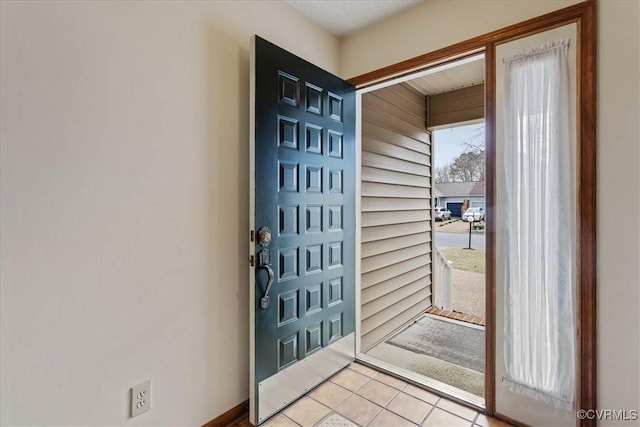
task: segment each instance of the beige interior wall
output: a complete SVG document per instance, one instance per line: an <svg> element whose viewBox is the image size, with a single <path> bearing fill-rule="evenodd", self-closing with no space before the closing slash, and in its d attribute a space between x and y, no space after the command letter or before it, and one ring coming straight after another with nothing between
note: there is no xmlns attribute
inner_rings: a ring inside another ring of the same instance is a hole
<svg viewBox="0 0 640 427"><path fill-rule="evenodd" d="M640 114L640 28L640 3L635 0L603 0L599 2L598 81L598 297L598 402L601 409L635 409L640 405L640 299L640 223L637 217L640 209L640 129L638 125ZM344 77L351 77L461 41L578 2L574 1L526 1L506 2L498 0L466 1L433 0L342 40L341 69ZM607 420L600 425L616 424Z"/></svg>
<svg viewBox="0 0 640 427"><path fill-rule="evenodd" d="M0 26L0 256L0 424L164 424L199 425L248 398L246 224L248 220L248 37L255 32L329 70L349 77L577 2L567 1L434 0L345 39L339 49L338 40L305 19L286 4L274 2L0 2ZM636 217L640 209L640 107L639 2L602 0L599 7L599 150L598 154L599 400L601 408L637 408L640 401L640 228ZM148 378L152 380L153 410L127 422L129 386Z"/></svg>
<svg viewBox="0 0 640 427"><path fill-rule="evenodd" d="M254 32L334 72L338 72L338 40L300 15L284 2L1 2L1 234L1 364L0 424L5 425L201 425L248 398L248 196L249 38ZM128 388L147 379L152 380L152 410L128 421Z"/></svg>
<svg viewBox="0 0 640 427"><path fill-rule="evenodd" d="M493 0L429 0L416 7L410 8L388 19L342 39L340 54L341 76L349 78L466 40L479 35L579 2L581 0L523 0L515 1Z"/></svg>
<svg viewBox="0 0 640 427"><path fill-rule="evenodd" d="M640 47L640 2L605 0L599 3L598 82L598 178L597 182L598 202L598 293L597 327L598 339L598 400L600 408L640 408L640 309L640 224L637 213L640 209ZM604 421L601 425L614 424ZM621 421L618 425L629 425Z"/></svg>

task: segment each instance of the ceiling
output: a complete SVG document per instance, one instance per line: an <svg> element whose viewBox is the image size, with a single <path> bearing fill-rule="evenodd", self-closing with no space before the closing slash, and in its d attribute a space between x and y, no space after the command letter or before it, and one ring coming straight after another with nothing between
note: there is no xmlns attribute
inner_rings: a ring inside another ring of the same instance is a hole
<svg viewBox="0 0 640 427"><path fill-rule="evenodd" d="M424 73L404 83L424 95L433 95L484 83L485 77L485 62L483 54L478 56L458 61L434 71L425 75Z"/></svg>
<svg viewBox="0 0 640 427"><path fill-rule="evenodd" d="M422 3L427 0L287 0L289 4L313 21L335 35L344 36L383 20L404 10ZM424 95L433 95L479 84L484 83L484 57L480 55L462 60L425 72L419 73L410 80L403 83Z"/></svg>
<svg viewBox="0 0 640 427"><path fill-rule="evenodd" d="M422 3L425 0L288 0L288 3L310 19L337 36L345 36L372 24L378 22L412 6Z"/></svg>

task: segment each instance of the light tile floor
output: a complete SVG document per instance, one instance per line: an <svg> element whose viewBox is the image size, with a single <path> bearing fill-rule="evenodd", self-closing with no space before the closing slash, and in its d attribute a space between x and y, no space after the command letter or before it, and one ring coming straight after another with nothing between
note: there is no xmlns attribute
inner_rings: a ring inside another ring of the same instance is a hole
<svg viewBox="0 0 640 427"><path fill-rule="evenodd" d="M510 424L483 415L474 410L444 398L358 363L354 363L263 424L266 427L406 427L426 426L469 427L506 427ZM244 418L230 425L236 427L249 426L248 419Z"/></svg>

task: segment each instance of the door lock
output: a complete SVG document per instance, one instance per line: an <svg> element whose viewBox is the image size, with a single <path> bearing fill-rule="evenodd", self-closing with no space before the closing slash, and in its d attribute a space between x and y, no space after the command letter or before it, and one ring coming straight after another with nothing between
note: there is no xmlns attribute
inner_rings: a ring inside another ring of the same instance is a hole
<svg viewBox="0 0 640 427"><path fill-rule="evenodd" d="M258 243L264 246L266 246L270 243L271 239L271 231L266 227L262 227L258 232Z"/></svg>

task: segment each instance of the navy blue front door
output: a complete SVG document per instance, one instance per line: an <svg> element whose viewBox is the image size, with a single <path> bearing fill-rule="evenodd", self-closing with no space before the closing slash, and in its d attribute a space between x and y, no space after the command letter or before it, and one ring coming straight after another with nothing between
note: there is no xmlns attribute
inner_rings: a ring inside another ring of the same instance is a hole
<svg viewBox="0 0 640 427"><path fill-rule="evenodd" d="M255 285L251 308L254 314L252 384L255 407L252 422L259 423L293 399L292 387L301 394L349 362L336 357L331 345L353 346L345 337L353 337L355 322L355 93L353 85L256 36L253 42L254 98L254 240Z"/></svg>

